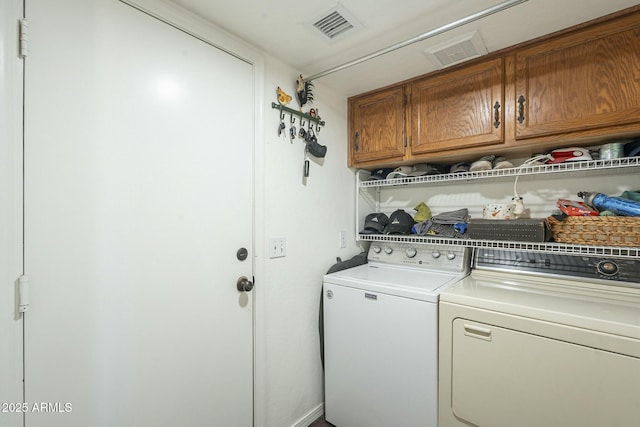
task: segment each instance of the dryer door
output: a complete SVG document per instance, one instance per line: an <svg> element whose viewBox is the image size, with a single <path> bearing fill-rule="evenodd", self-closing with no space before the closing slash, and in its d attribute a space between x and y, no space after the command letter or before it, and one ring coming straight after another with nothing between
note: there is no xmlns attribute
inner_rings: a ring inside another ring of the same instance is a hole
<svg viewBox="0 0 640 427"><path fill-rule="evenodd" d="M545 336L513 330L457 317L453 322L452 368L452 409L455 416L471 424L482 427L528 427L551 426L576 427L626 427L637 424L640 417L640 358L583 345L577 343L592 340L594 334L599 335L600 343L609 350L628 347L630 339L566 326L534 321L529 322L538 329L543 323L547 330ZM556 337L575 337L575 343Z"/></svg>

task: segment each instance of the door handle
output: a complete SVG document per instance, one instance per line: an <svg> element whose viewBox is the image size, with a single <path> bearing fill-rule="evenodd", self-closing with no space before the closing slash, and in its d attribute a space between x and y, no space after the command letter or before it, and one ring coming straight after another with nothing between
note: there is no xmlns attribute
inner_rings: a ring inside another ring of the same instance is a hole
<svg viewBox="0 0 640 427"><path fill-rule="evenodd" d="M238 278L237 283L237 290L240 292L251 292L254 286L254 283L245 276L242 276Z"/></svg>
<svg viewBox="0 0 640 427"><path fill-rule="evenodd" d="M488 341L491 341L492 337L491 338L492 333L491 329L469 324L464 324L464 335Z"/></svg>
<svg viewBox="0 0 640 427"><path fill-rule="evenodd" d="M493 107L494 111L494 120L493 124L496 129L499 128L500 124L500 103L497 101L496 101Z"/></svg>
<svg viewBox="0 0 640 427"><path fill-rule="evenodd" d="M524 112L525 106L524 108L525 98L523 95L520 95L517 100L518 106L518 115L517 120L519 124L523 123L525 119Z"/></svg>

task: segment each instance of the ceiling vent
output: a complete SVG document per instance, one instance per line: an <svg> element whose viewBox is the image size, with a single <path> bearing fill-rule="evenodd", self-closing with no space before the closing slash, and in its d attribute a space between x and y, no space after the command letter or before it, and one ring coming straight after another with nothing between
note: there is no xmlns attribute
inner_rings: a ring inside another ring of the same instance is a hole
<svg viewBox="0 0 640 427"><path fill-rule="evenodd" d="M319 17L313 22L313 26L323 34L330 40L336 40L346 33L362 27L355 18L338 3L336 6Z"/></svg>
<svg viewBox="0 0 640 427"><path fill-rule="evenodd" d="M487 53L487 49L482 40L478 32L473 32L461 36L430 48L424 51L425 54L437 67L442 68L463 62L470 59L478 57Z"/></svg>

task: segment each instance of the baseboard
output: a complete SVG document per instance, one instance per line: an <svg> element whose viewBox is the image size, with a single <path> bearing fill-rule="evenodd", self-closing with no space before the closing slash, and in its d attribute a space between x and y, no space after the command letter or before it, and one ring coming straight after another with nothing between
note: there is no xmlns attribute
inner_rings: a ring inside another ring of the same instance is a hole
<svg viewBox="0 0 640 427"><path fill-rule="evenodd" d="M308 427L312 423L318 418L322 416L324 412L324 403L320 403L319 405L292 425L291 427Z"/></svg>

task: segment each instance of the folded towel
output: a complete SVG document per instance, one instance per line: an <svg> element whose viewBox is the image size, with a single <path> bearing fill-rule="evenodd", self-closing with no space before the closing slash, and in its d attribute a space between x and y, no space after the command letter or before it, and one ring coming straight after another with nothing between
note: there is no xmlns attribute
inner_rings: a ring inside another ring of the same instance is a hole
<svg viewBox="0 0 640 427"><path fill-rule="evenodd" d="M469 218L468 209L465 208L454 211L445 212L432 217L433 222L439 224L449 224L464 223L468 222Z"/></svg>
<svg viewBox="0 0 640 427"><path fill-rule="evenodd" d="M453 226L463 223L467 223L469 219L468 209L464 208L455 211L445 212L435 216L427 220L414 225L412 229L413 232L418 235L428 235L426 234L436 235L444 237L450 237L461 238L463 233L459 231L460 227L457 229Z"/></svg>

